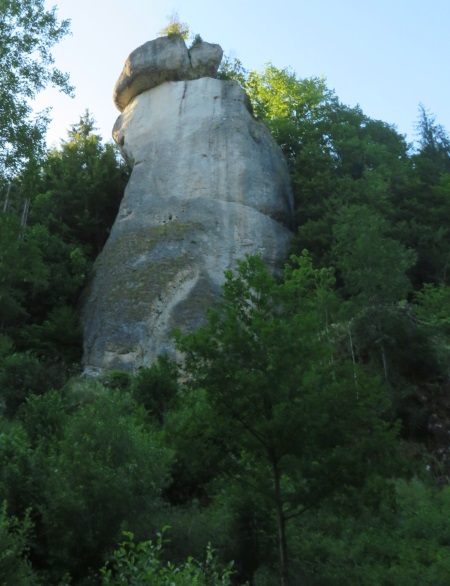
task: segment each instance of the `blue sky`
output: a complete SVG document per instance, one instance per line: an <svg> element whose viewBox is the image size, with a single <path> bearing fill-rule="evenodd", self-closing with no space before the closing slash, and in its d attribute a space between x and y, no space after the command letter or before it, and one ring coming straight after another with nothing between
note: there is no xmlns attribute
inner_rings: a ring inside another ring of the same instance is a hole
<svg viewBox="0 0 450 586"><path fill-rule="evenodd" d="M269 60L278 68L291 67L299 77L324 76L341 101L351 106L359 104L367 115L395 125L412 142L419 102L436 115L436 120L450 131L450 0L380 0L376 2L364 0L270 0L228 0L224 2L208 0L46 0L47 7L57 5L60 17L72 19L72 36L66 38L54 50L58 67L70 73L72 82L76 87L76 98L72 100L48 91L37 100L36 107L53 106L53 121L48 137L50 144L66 137L66 131L88 107L91 112L104 139L108 139L118 113L112 102L112 90L128 54L139 45L155 37L173 12L177 11L181 21L188 22L191 32L200 34L204 40L221 44L226 54L238 57L246 68L261 70Z"/></svg>

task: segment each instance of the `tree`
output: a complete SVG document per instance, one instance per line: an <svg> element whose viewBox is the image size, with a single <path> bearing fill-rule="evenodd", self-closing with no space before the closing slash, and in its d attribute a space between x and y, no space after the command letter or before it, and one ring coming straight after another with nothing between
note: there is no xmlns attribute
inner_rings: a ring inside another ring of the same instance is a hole
<svg viewBox="0 0 450 586"><path fill-rule="evenodd" d="M399 242L389 236L389 223L367 205L353 205L342 209L341 213L338 217L334 230L336 240L333 248L344 285L347 299L346 305L352 328L362 330L363 334L359 336L360 352L366 351L380 353L385 377L388 381L389 359L388 347L393 353L400 342L392 337L395 333L390 326L394 321L398 325L400 315L408 317L401 307L401 301L405 302L412 287L406 272L415 264L415 252L408 250Z"/></svg>
<svg viewBox="0 0 450 586"><path fill-rule="evenodd" d="M52 47L69 32L69 24L67 20L59 22L56 13L56 7L46 11L43 0L0 0L0 105L0 175L4 177L13 175L29 160L35 158L42 153L44 145L44 135L48 118L48 110L32 116L31 100L48 85L58 88L67 94L73 90L68 83L68 76L54 67L54 59L51 53Z"/></svg>
<svg viewBox="0 0 450 586"><path fill-rule="evenodd" d="M35 482L40 491L38 508L41 518L42 537L37 544L35 552L55 578L67 570L76 579L99 567L107 551L113 547L120 535L121 528L128 527L141 534L152 526L152 519L160 505L160 494L167 480L171 454L162 447L159 434L152 429L144 426L144 415L127 394L99 388L100 396L80 408L68 418L61 433L61 439L53 444L48 451L40 450L42 474L38 474ZM56 578L48 583L58 583Z"/></svg>
<svg viewBox="0 0 450 586"><path fill-rule="evenodd" d="M33 190L29 194L32 200L30 214L30 224L40 223L47 226L51 234L57 234L64 242L79 244L93 261L103 247L116 216L128 176L126 168L112 144L103 144L102 137L95 132L95 120L87 110L76 125L74 124L68 134L68 140L64 141L59 149L54 149L49 153L44 161Z"/></svg>
<svg viewBox="0 0 450 586"><path fill-rule="evenodd" d="M449 375L450 353L450 287L443 284L436 286L428 283L423 286L422 290L417 292L414 297L414 313L419 322L419 326L423 331L429 344L433 350L433 360L430 356L426 356L431 366L435 361L435 367L434 372L446 379ZM441 391L446 395L446 387Z"/></svg>
<svg viewBox="0 0 450 586"><path fill-rule="evenodd" d="M58 366L62 372L80 360L81 352L81 331L78 324L77 302L91 264L104 245L117 213L127 178L127 170L112 144L103 144L102 139L95 131L95 121L87 110L78 123L73 125L61 147L48 152L41 162L31 161L9 183L9 203L6 211L0 212L0 328L14 340L15 350L32 352L45 360L50 368ZM21 206L21 201L28 205Z"/></svg>
<svg viewBox="0 0 450 586"><path fill-rule="evenodd" d="M246 71L239 61L226 61L222 69L223 77L236 79L248 93L255 115L266 123L283 151L289 166L294 194L297 220L299 228L294 250L308 249L314 259L327 266L334 262L330 253L333 241L333 227L342 205L365 203L388 219L393 219L395 212L393 199L405 186L409 166L406 141L393 127L381 121L369 119L359 107L351 108L341 103L335 93L327 87L325 79L316 77L302 79L289 69L278 69L269 63L262 72Z"/></svg>
<svg viewBox="0 0 450 586"><path fill-rule="evenodd" d="M300 79L289 68L279 69L269 63L262 72L252 71L248 72L244 70L239 62L235 61L234 65L231 69L226 63L223 69L228 70L228 77L234 78L242 84L250 99L253 108L254 114L268 125L274 137L282 149L291 168L299 151L302 147L305 131L310 123L321 118L324 105L337 100L333 92L328 89L324 79L315 77Z"/></svg>
<svg viewBox="0 0 450 586"><path fill-rule="evenodd" d="M331 289L333 282L332 272L327 269L315 270L306 253L295 261L295 266L286 268L284 281L280 283L268 273L260 259L251 257L239 264L237 273L227 272L223 291L224 303L210 314L208 325L194 333L178 337L178 348L185 353L185 374L188 391L206 398L223 453L228 455L226 462L228 473L235 481L242 482L269 502L276 519L282 586L290 584L287 525L290 520L335 494L353 493L351 487L362 486L367 478L383 465L387 471L394 434L380 416L386 407L384 391L379 382L360 373L355 385L353 364L339 361L333 343L332 316L336 301Z"/></svg>
<svg viewBox="0 0 450 586"><path fill-rule="evenodd" d="M189 37L189 27L186 22L181 22L177 12L175 10L169 18L169 23L159 31L159 36L180 36L185 42Z"/></svg>
<svg viewBox="0 0 450 586"><path fill-rule="evenodd" d="M255 113L258 117L270 123L281 119L298 122L314 116L315 110L322 104L334 96L333 92L328 89L323 78L313 78L299 79L289 68L279 69L268 63L262 73L254 71L249 72L246 82L246 89L252 102Z"/></svg>
<svg viewBox="0 0 450 586"><path fill-rule="evenodd" d="M436 122L435 116L428 112L422 104L419 105L419 115L416 127L418 134L418 151L414 159L416 167L423 178L430 184L430 177L434 183L438 182L441 173L450 173L450 136L444 127Z"/></svg>
<svg viewBox="0 0 450 586"><path fill-rule="evenodd" d="M410 481L398 480L394 483L395 493L395 509L386 508L376 516L367 511L364 517L344 516L329 507L325 507L317 514L304 517L302 525L296 527L294 537L297 552L302 552L308 561L305 583L313 585L354 586L363 584L367 586L391 585L402 586L446 586L450 569L450 558L447 554L450 535L447 521L450 510L450 488L446 486L438 488L432 484L415 479Z"/></svg>
<svg viewBox="0 0 450 586"><path fill-rule="evenodd" d="M38 360L34 355L29 352L22 353L12 353L4 358L0 362L0 389L1 411L7 417L13 418L17 411L29 395L33 394L40 394L44 393L55 384L64 382L58 376L56 380L53 372L49 369L48 366Z"/></svg>
<svg viewBox="0 0 450 586"><path fill-rule="evenodd" d="M128 393L104 388L98 380L73 380L64 393L52 391L39 396L30 394L13 422L0 417L0 502L7 501L9 514L23 520L29 508L34 527L30 542L30 560L39 571L42 584L60 584L63 576L70 573L75 585L85 583L88 573L97 571L116 544L124 527L130 528L140 537L158 528L159 522L154 519L162 504L161 493L168 479L172 453L162 445L160 432L147 425L145 411L136 405ZM0 512L0 534L2 520Z"/></svg>
<svg viewBox="0 0 450 586"><path fill-rule="evenodd" d="M448 227L450 220L450 138L446 129L436 123L435 117L420 106L417 127L419 134L417 147L411 157L411 167L405 187L396 199L396 219L399 235L407 246L415 249L418 254L418 261L412 277L416 290L420 288L422 283L449 283L449 274L450 258L449 253L450 233Z"/></svg>
<svg viewBox="0 0 450 586"><path fill-rule="evenodd" d="M30 290L38 291L46 288L48 284L48 270L44 264L41 251L35 239L25 231L18 217L13 213L0 214L0 332L17 324L20 318L25 315L24 301Z"/></svg>
<svg viewBox="0 0 450 586"><path fill-rule="evenodd" d="M336 260L330 253L333 243L333 228L343 207L351 205L367 205L376 213L388 221L392 220L395 212L394 202L397 193L402 190L406 182L408 167L407 149L405 141L393 128L381 121L373 120L366 116L359 107L350 108L336 101L330 101L321 108L320 117L305 126L301 147L297 152L291 175L297 202L297 215L299 226L297 246L307 248L320 263L332 264Z"/></svg>

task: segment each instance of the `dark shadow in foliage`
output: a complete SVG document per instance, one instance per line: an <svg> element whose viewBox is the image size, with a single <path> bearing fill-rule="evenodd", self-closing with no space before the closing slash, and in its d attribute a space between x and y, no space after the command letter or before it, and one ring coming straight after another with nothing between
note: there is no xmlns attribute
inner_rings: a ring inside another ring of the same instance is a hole
<svg viewBox="0 0 450 586"><path fill-rule="evenodd" d="M147 368L140 368L132 382L132 393L136 401L144 406L150 415L161 425L164 421L165 415L172 405L178 390L178 366L166 356L161 355L151 367Z"/></svg>
<svg viewBox="0 0 450 586"><path fill-rule="evenodd" d="M53 308L43 323L23 327L19 333L21 341L24 347L33 349L34 352L45 358L49 361L58 362L62 362L68 366L80 363L82 355L82 334L78 316L76 312L73 308L66 306Z"/></svg>
<svg viewBox="0 0 450 586"><path fill-rule="evenodd" d="M0 508L0 576L1 584L7 586L37 586L38 580L28 561L27 556L29 548L29 543L32 531L32 524L28 512L22 521L13 516L9 516L7 510L7 504L5 500Z"/></svg>
<svg viewBox="0 0 450 586"><path fill-rule="evenodd" d="M51 388L58 388L64 381L57 366L52 368L50 364L42 362L30 352L23 353L15 353L8 356L0 362L0 394L1 408L4 415L9 418L13 418L18 409L24 402L27 396L32 394L39 395L44 393Z"/></svg>

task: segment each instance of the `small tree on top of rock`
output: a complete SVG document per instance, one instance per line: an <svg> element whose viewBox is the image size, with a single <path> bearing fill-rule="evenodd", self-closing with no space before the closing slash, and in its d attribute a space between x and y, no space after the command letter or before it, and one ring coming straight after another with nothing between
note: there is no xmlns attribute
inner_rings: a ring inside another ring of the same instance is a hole
<svg viewBox="0 0 450 586"><path fill-rule="evenodd" d="M159 31L159 35L164 36L180 36L184 41L188 41L190 31L187 23L181 22L177 12L175 10L170 17L168 24Z"/></svg>

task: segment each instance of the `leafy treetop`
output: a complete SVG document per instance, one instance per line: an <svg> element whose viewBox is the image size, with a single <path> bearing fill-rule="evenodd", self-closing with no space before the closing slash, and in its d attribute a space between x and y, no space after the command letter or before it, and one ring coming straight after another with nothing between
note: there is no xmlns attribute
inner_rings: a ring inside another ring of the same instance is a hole
<svg viewBox="0 0 450 586"><path fill-rule="evenodd" d="M12 175L22 168L27 161L42 153L45 145L44 135L48 119L48 109L33 117L30 102L40 91L51 85L70 95L73 88L69 85L68 76L54 66L54 59L50 49L69 32L69 20L58 21L55 7L47 11L42 0L0 0L0 135L3 139L0 143L0 175L7 176Z"/></svg>

